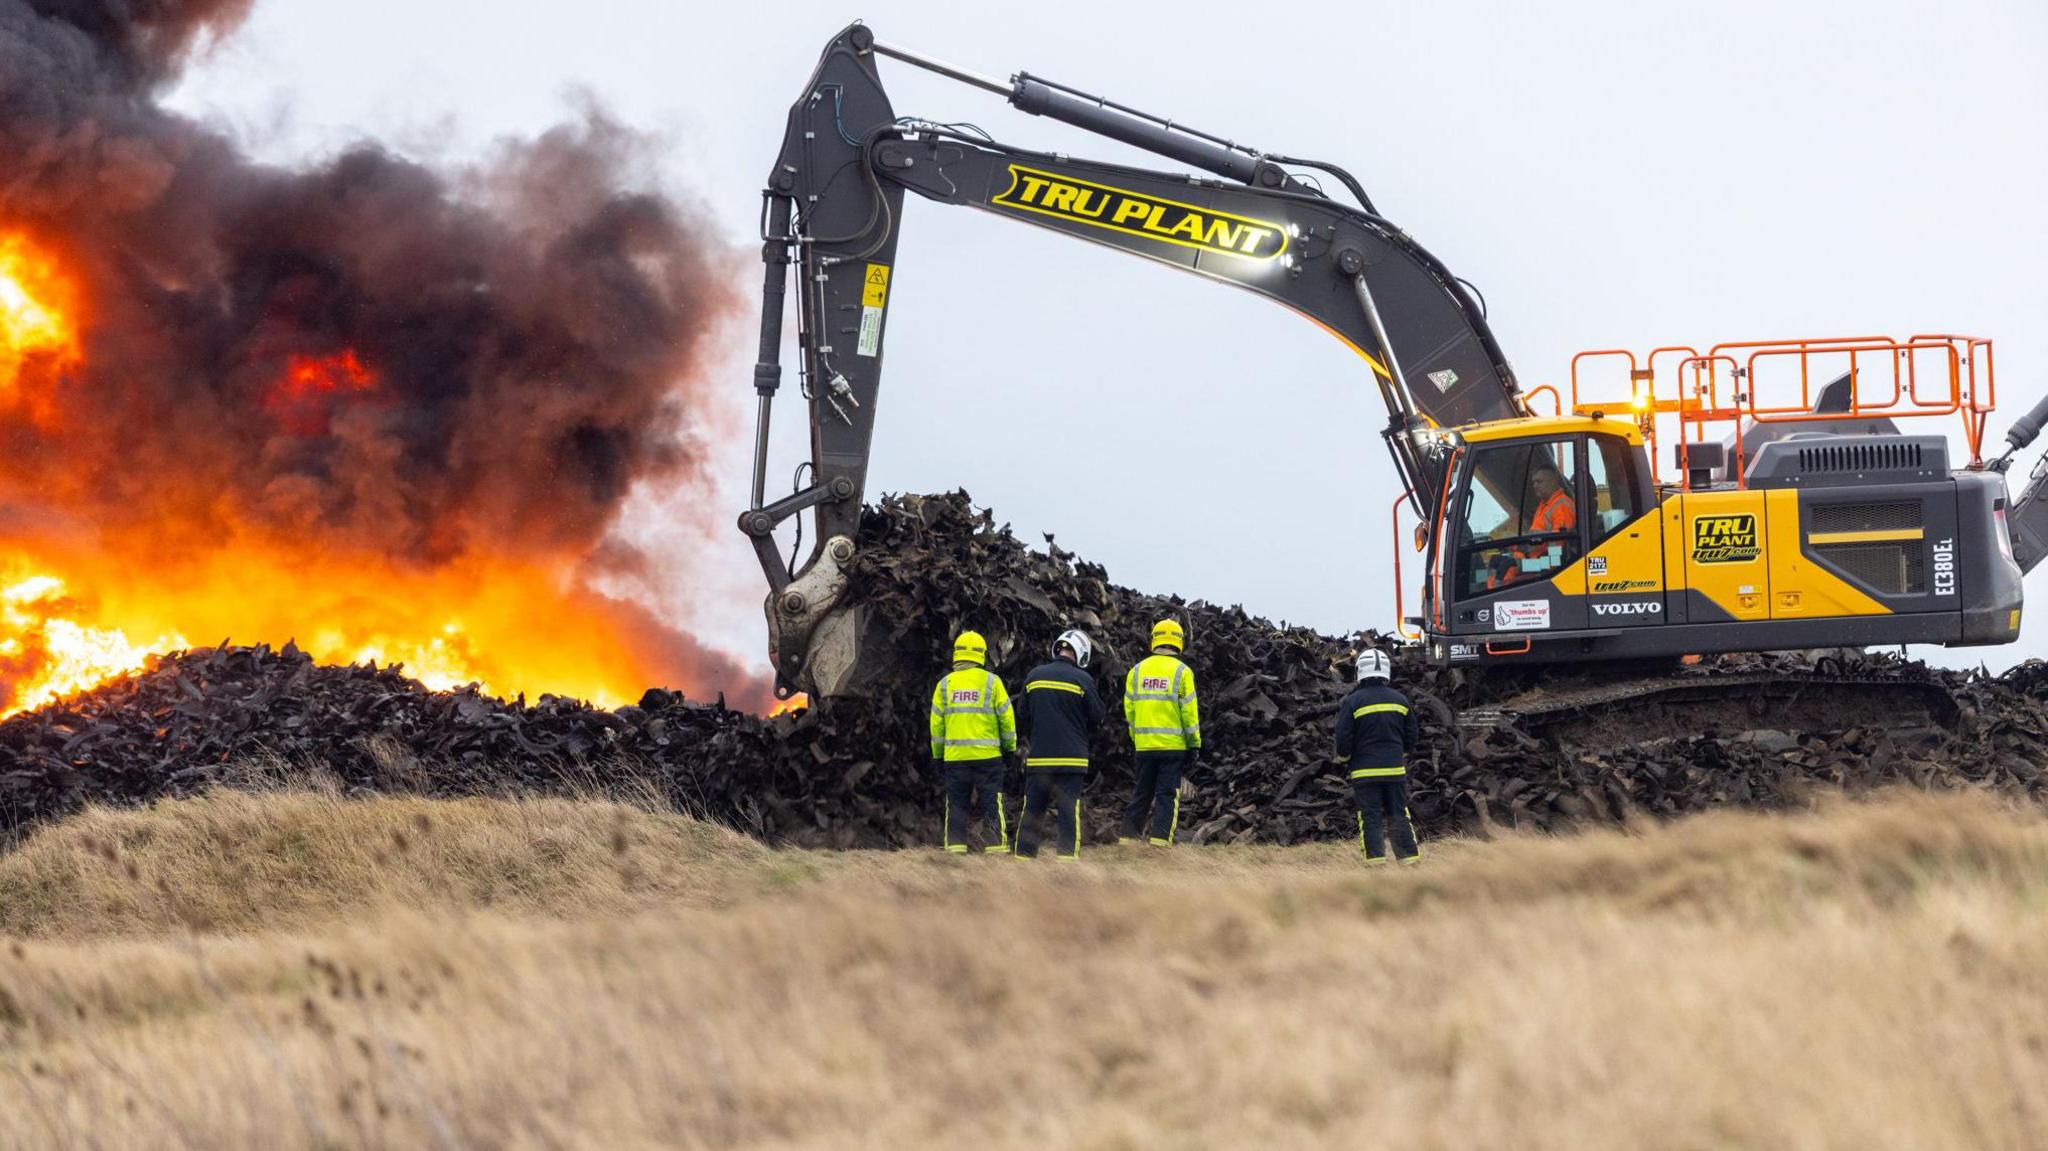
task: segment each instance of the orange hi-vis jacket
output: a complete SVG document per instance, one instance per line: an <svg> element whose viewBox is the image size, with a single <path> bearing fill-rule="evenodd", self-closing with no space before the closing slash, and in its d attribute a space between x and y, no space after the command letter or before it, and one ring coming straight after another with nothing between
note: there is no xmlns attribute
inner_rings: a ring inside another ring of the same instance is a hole
<svg viewBox="0 0 2048 1151"><path fill-rule="evenodd" d="M1554 492L1538 505L1531 519L1528 533L1567 532L1576 529L1576 503L1563 489ZM1509 567L1505 573L1488 577L1487 584L1490 589L1519 578L1521 573L1518 565ZM1543 554L1541 548L1531 546L1515 550L1516 554L1524 558L1535 558Z"/></svg>
<svg viewBox="0 0 2048 1151"><path fill-rule="evenodd" d="M1570 531L1576 528L1576 502L1560 488L1539 504L1532 518L1530 530L1533 533Z"/></svg>

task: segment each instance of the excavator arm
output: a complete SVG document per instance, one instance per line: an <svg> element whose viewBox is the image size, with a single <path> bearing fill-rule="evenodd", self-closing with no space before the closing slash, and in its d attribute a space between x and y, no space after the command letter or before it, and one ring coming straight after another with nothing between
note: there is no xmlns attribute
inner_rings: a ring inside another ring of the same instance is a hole
<svg viewBox="0 0 2048 1151"><path fill-rule="evenodd" d="M771 585L765 610L780 693L859 694L862 624L858 605L845 603L879 398L884 342L906 192L1057 231L1258 293L1303 314L1360 354L1390 414L1383 434L1424 523L1434 522L1434 497L1445 488L1446 442L1436 429L1524 414L1514 379L1473 293L1414 240L1377 213L1357 181L1336 165L1275 157L1022 73L1005 84L879 43L858 23L834 38L789 118L783 146L763 197L763 255L766 266L756 387L758 415L751 507L739 517ZM893 57L1005 96L1014 106L1193 165L1207 175L1160 172L1004 146L973 128L897 117L876 69L878 56ZM811 429L810 475L786 498L766 502L768 432L780 367L785 294L792 282L797 294L799 377ZM772 536L777 525L808 510L816 516L814 549L794 570L780 556ZM1317 169L1345 185L1358 203L1341 203L1294 169Z"/></svg>

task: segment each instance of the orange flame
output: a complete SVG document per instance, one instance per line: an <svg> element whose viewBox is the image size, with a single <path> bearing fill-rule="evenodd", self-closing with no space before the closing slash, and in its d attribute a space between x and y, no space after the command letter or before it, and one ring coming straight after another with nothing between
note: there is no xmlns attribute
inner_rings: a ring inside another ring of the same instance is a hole
<svg viewBox="0 0 2048 1151"><path fill-rule="evenodd" d="M64 581L50 575L26 575L17 569L6 576L6 586L0 589L0 675L6 678L5 714L35 708L87 689L111 677L143 668L152 652L189 647L182 634L164 633L147 645L133 645L122 630L92 626L75 619L82 607L64 593Z"/></svg>
<svg viewBox="0 0 2048 1151"><path fill-rule="evenodd" d="M62 511L43 507L0 538L0 717L35 708L147 666L149 655L222 640L297 644L323 663L401 663L413 677L438 690L473 684L494 695L554 693L613 707L631 701L686 657L660 646L674 641L643 610L592 591L580 581L574 557L466 555L413 566L382 555L351 554L318 537L279 539L270 531L239 526L201 490L192 492L192 520L118 529L110 525L50 525ZM36 390L22 386L50 368L83 362L78 324L80 297L56 260L18 233L0 232L0 421L12 410L42 423ZM322 435L337 405L378 392L378 374L355 349L287 357L281 374L259 399L287 435Z"/></svg>
<svg viewBox="0 0 2048 1151"><path fill-rule="evenodd" d="M767 714L771 717L794 713L809 708L808 696L803 693L797 693L787 699L776 703Z"/></svg>
<svg viewBox="0 0 2048 1151"><path fill-rule="evenodd" d="M291 435L315 437L327 434L333 397L373 392L377 385L376 376L364 363L356 349L346 349L327 356L292 355L288 358L285 373L263 399L264 405Z"/></svg>
<svg viewBox="0 0 2048 1151"><path fill-rule="evenodd" d="M77 291L52 258L20 233L0 233L0 399L22 399L24 379L45 371L60 370L80 360L79 337L75 323ZM29 399L30 416L44 423L50 414L46 406Z"/></svg>
<svg viewBox="0 0 2048 1151"><path fill-rule="evenodd" d="M329 393L340 391L366 391L374 386L374 376L364 365L355 349L347 349L340 353L323 357L294 355L289 358L285 387L291 394L301 396L316 392Z"/></svg>
<svg viewBox="0 0 2048 1151"><path fill-rule="evenodd" d="M356 559L241 547L180 568L140 567L101 555L20 556L0 570L0 717L44 705L146 666L148 655L219 641L282 643L289 638L321 662L396 664L429 687L442 690L473 684L494 695L554 693L616 708L661 679L659 652L647 649L630 608L571 585L567 573L498 559L461 561L444 567L406 572ZM66 594L69 588L92 588L91 594Z"/></svg>

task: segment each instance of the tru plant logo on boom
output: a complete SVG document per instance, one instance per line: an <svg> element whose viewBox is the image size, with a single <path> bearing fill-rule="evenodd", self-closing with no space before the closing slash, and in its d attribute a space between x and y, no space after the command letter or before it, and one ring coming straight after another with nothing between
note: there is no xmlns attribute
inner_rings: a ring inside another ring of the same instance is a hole
<svg viewBox="0 0 2048 1151"><path fill-rule="evenodd" d="M991 200L991 205L1058 218L1090 226L1220 254L1270 261L1287 248L1287 231L1278 224L1150 196L1013 164L1009 165L1011 185Z"/></svg>

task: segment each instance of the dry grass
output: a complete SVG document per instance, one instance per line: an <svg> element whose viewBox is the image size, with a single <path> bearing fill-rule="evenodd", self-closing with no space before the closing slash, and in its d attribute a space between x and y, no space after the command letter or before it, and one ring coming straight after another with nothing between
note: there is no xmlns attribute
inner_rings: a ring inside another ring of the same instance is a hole
<svg viewBox="0 0 2048 1151"><path fill-rule="evenodd" d="M439 906L555 915L627 910L659 901L704 902L731 897L734 869L758 870L773 857L767 848L736 834L685 818L602 801L381 798L353 801L313 790L254 795L220 790L196 800L164 803L147 810L94 809L40 832L0 861L0 935L76 937L172 930L239 932L301 926L388 907Z"/></svg>
<svg viewBox="0 0 2048 1151"><path fill-rule="evenodd" d="M1082 1149L1390 1145L1426 1148L2016 1148L2048 1146L2048 819L1971 798L1904 797L1795 817L1711 816L1645 834L1449 845L1414 872L1362 872L1342 848L1093 852L1079 866L938 855L773 853L681 820L599 805L218 796L134 814L95 813L45 833L0 863L0 916L12 932L38 934L0 957L0 1147L521 1148L1055 1146Z"/></svg>

